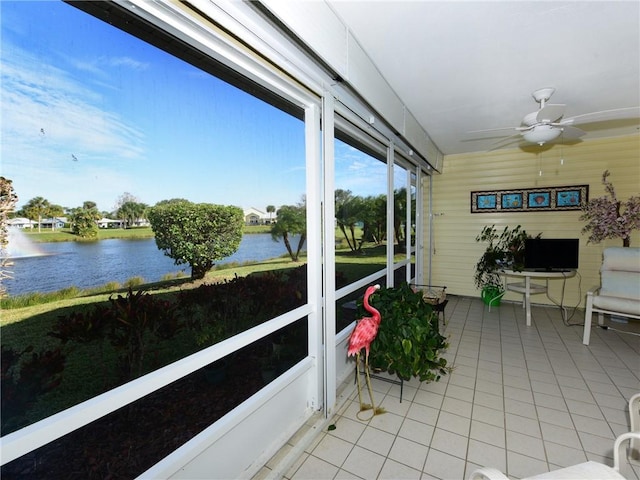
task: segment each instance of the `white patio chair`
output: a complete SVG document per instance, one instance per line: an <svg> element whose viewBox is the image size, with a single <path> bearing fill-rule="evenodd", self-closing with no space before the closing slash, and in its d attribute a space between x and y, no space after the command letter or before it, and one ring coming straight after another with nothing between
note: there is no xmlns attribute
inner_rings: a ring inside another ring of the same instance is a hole
<svg viewBox="0 0 640 480"><path fill-rule="evenodd" d="M614 443L613 458L613 467L594 461L589 461L575 465L525 478L520 480L607 480L612 479L625 480L625 477L620 472L620 452L624 441L628 440L632 442L636 442L640 441L640 432L629 432L618 436ZM497 469L489 467L485 467L474 470L468 480L508 480L510 479ZM629 451L629 457L632 458L639 453L636 451ZM631 398L636 398L640 399L640 394ZM637 399L635 406L638 406Z"/></svg>

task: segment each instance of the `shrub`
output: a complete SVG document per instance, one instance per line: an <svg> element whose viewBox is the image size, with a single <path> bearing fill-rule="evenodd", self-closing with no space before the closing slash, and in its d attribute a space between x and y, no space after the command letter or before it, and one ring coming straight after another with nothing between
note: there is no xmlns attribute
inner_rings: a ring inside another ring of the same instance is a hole
<svg viewBox="0 0 640 480"><path fill-rule="evenodd" d="M186 273L182 271L177 271L179 272L172 273L168 273L164 274L161 278L162 281L167 281L175 279L185 278L186 277Z"/></svg>
<svg viewBox="0 0 640 480"><path fill-rule="evenodd" d="M109 305L97 305L89 312L74 312L69 315L60 317L49 335L58 338L64 343L75 341L80 343L101 342L106 339L120 352L119 359L124 379L129 380L142 375L145 357L152 343L171 338L176 335L182 326L176 311L176 306L168 301L155 298L141 290L135 293L130 288L126 296L109 297Z"/></svg>
<svg viewBox="0 0 640 480"><path fill-rule="evenodd" d="M131 289L135 287L137 287L145 283L144 277L136 276L128 279L123 284L125 288Z"/></svg>
<svg viewBox="0 0 640 480"><path fill-rule="evenodd" d="M182 291L179 296L179 307L195 334L199 344L212 344L238 333L303 304L306 299L306 275L295 269L287 274L280 272L268 272L241 277L211 285L202 285L195 289Z"/></svg>
<svg viewBox="0 0 640 480"><path fill-rule="evenodd" d="M0 384L2 420L1 424L2 434L20 427L26 412L41 395L54 389L60 384L64 367L65 357L59 348L52 350L47 350L36 353L31 346L20 352L4 345L1 348L1 355Z"/></svg>

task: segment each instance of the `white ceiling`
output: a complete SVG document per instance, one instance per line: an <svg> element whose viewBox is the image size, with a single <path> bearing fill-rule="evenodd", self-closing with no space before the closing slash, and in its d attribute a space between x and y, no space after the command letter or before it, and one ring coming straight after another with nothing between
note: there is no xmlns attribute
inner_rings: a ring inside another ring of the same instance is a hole
<svg viewBox="0 0 640 480"><path fill-rule="evenodd" d="M555 87L556 91L549 103L566 104L565 118L597 111L640 106L640 2L636 1L428 1L360 1L326 0L344 22L392 87L444 154L489 150L504 146L512 148L519 145L518 141L497 143L500 139L517 132L508 130L487 134L468 134L473 130L519 126L525 115L540 108L530 94L541 87ZM581 140L637 133L640 129L640 118L576 125L588 132Z"/></svg>

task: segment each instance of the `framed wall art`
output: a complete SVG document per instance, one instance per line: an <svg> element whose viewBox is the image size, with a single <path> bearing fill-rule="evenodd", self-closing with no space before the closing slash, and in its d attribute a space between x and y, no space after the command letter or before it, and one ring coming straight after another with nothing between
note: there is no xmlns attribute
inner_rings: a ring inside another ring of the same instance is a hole
<svg viewBox="0 0 640 480"><path fill-rule="evenodd" d="M588 202L588 185L579 185L577 186L568 186L535 188L471 192L471 213L520 212L543 211L564 211L579 210Z"/></svg>

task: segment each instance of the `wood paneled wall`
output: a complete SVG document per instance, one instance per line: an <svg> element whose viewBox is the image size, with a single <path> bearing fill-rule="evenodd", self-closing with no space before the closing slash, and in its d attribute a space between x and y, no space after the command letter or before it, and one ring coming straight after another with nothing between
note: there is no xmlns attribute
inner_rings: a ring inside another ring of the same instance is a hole
<svg viewBox="0 0 640 480"><path fill-rule="evenodd" d="M429 264L427 255L432 255L432 284L448 286L447 291L452 294L475 296L480 295L473 282L474 266L486 247L474 240L484 226L495 224L498 229L519 225L532 235L542 232L542 238L580 238L580 264L577 276L566 281L563 304L570 306L584 306L585 291L599 283L599 272L603 247L608 246L622 246L622 240L608 240L600 244L587 244L587 235L580 233L586 222L579 220L581 211L552 212L470 213L470 191L589 184L589 199L606 195L601 181L603 171L608 170L618 199L623 201L634 195L640 195L640 135L587 141L571 146L556 145L542 149L538 147L524 151L520 148L477 153L444 156L443 174L432 177L432 182L433 244L424 244L425 266ZM550 295L559 300L562 295L562 280L552 280L550 284ZM429 212L429 178L424 181L425 214ZM631 240L631 246L640 247L640 233L635 231ZM550 303L545 295L532 296L533 303ZM519 300L521 296L508 292L504 300ZM429 238L429 216L425 215L427 225L425 239Z"/></svg>

